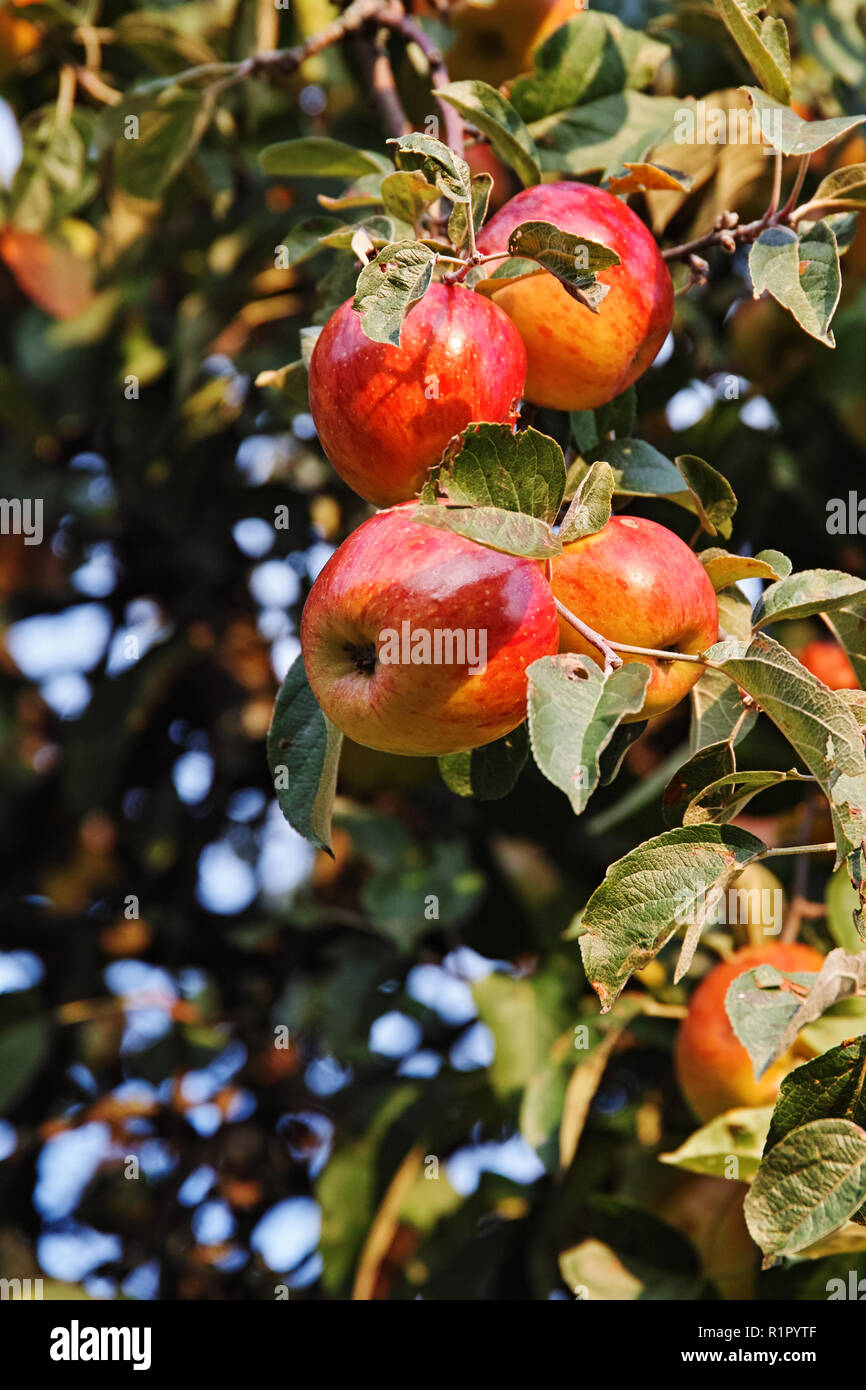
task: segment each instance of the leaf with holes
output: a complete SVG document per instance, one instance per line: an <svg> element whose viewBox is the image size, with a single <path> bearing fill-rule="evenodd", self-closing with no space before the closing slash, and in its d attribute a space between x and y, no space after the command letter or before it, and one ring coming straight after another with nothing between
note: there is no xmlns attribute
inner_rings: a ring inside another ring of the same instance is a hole
<svg viewBox="0 0 866 1390"><path fill-rule="evenodd" d="M556 441L530 427L516 434L508 426L483 423L469 426L447 451L439 476L439 487L451 502L467 506L500 508L529 515L551 524L555 521L562 501L565 485L565 464L562 451Z"/></svg>
<svg viewBox="0 0 866 1390"><path fill-rule="evenodd" d="M361 272L358 278L353 307L360 313L364 334L373 341L399 346L403 321L411 305L423 296L432 281L435 255L429 248L418 242L406 241L385 247Z"/></svg>
<svg viewBox="0 0 866 1390"><path fill-rule="evenodd" d="M538 221L522 223L510 235L508 246L510 257L534 260L557 278L569 294L594 312L599 312L599 306L609 291L609 287L596 283L595 274L621 262L617 253L599 243L559 230L554 224Z"/></svg>
<svg viewBox="0 0 866 1390"><path fill-rule="evenodd" d="M648 668L640 663L628 663L608 676L588 658L572 654L541 658L528 668L528 705L530 742L534 759L545 776L567 795L576 815L581 814L600 781L600 758L622 718L641 709L649 676Z"/></svg>

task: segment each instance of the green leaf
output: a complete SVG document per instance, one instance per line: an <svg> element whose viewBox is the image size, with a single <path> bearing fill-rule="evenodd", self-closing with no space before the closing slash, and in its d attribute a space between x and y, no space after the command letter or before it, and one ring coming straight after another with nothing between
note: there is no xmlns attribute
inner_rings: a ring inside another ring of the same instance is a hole
<svg viewBox="0 0 866 1390"><path fill-rule="evenodd" d="M727 479L703 460L695 456L685 455L676 458L676 465L686 482L695 504L695 511L704 529L711 535L722 534L726 539L730 537L732 529L731 519L737 509L737 499Z"/></svg>
<svg viewBox="0 0 866 1390"><path fill-rule="evenodd" d="M365 235L371 248L381 249L412 237L412 226L400 219L383 215L371 215L357 222L337 225L322 237L322 244L330 249L346 250L355 249L357 239L360 233L362 242ZM358 258L364 260L363 252L366 248L362 246Z"/></svg>
<svg viewBox="0 0 866 1390"><path fill-rule="evenodd" d="M696 797L719 778L735 770L735 757L730 742L726 740L702 747L677 770L665 789L662 806L665 824L671 828L684 824L685 815Z"/></svg>
<svg viewBox="0 0 866 1390"><path fill-rule="evenodd" d="M599 786L606 786L612 783L618 775L624 760L631 746L640 738L647 728L648 721L643 720L617 726L612 737L600 757L600 769Z"/></svg>
<svg viewBox="0 0 866 1390"><path fill-rule="evenodd" d="M420 133L415 132L388 142L396 146L396 164L400 170L420 171L428 181L434 184L441 194L456 202L469 202L471 189L471 172L466 162L442 142Z"/></svg>
<svg viewBox="0 0 866 1390"><path fill-rule="evenodd" d="M818 187L808 201L810 207L833 208L866 207L866 164L844 166L834 171L822 180Z"/></svg>
<svg viewBox="0 0 866 1390"><path fill-rule="evenodd" d="M472 986L480 1020L492 1031L496 1045L495 1056L488 1073L495 1096L507 1097L524 1090L533 1077L547 1068L551 1048L571 1020L563 984L549 974L519 979L494 971Z"/></svg>
<svg viewBox="0 0 866 1390"><path fill-rule="evenodd" d="M826 222L816 222L809 231L799 235L790 228L778 226L766 229L752 245L749 257L749 268L756 300L766 291L791 312L804 331L829 347L835 346L835 339L829 327L837 306L841 290L839 254L834 233Z"/></svg>
<svg viewBox="0 0 866 1390"><path fill-rule="evenodd" d="M586 463L602 460L608 462L614 472L615 490L618 495L641 496L667 496L675 499L693 511L694 504L683 477L674 464L651 445L642 440L632 439L604 441L586 455Z"/></svg>
<svg viewBox="0 0 866 1390"><path fill-rule="evenodd" d="M490 548L519 557L543 560L552 558L561 553L561 544L547 523L530 515L493 507L453 507L420 505L413 513L413 521L460 535Z"/></svg>
<svg viewBox="0 0 866 1390"><path fill-rule="evenodd" d="M448 84L437 88L436 93L438 99L447 101L471 124L487 136L495 153L516 172L525 187L541 182L535 144L529 131L515 108L500 92L482 81L468 80Z"/></svg>
<svg viewBox="0 0 866 1390"><path fill-rule="evenodd" d="M534 260L557 278L571 296L596 313L611 287L595 283L595 273L621 263L617 253L599 243L560 230L552 223L535 221L521 224L510 235L508 249L512 257Z"/></svg>
<svg viewBox="0 0 866 1390"><path fill-rule="evenodd" d="M728 822L739 816L755 795L766 789L788 782L813 782L812 778L792 770L788 772L750 770L733 772L725 775L710 783L692 798L683 815L683 823L687 825L710 823L720 824Z"/></svg>
<svg viewBox="0 0 866 1390"><path fill-rule="evenodd" d="M414 846L401 861L377 868L365 882L361 890L361 902L374 930L387 938L402 952L411 953L419 940L431 931L456 927L475 911L485 891L485 877L472 865L465 844L440 840L433 843L428 855L420 856ZM427 905L431 897L436 900L436 915L428 916Z"/></svg>
<svg viewBox="0 0 866 1390"><path fill-rule="evenodd" d="M859 894L851 881L846 865L841 865L831 876L826 886L827 925L835 944L850 953L866 950L866 940L861 938L857 925L861 905Z"/></svg>
<svg viewBox="0 0 866 1390"><path fill-rule="evenodd" d="M826 622L845 650L851 662L860 685L866 687L866 608L863 604L834 608L828 615Z"/></svg>
<svg viewBox="0 0 866 1390"><path fill-rule="evenodd" d="M706 670L691 692L692 716L690 743L692 752L696 753L701 749L714 744L728 741L743 713L743 703L735 685L722 674L712 670ZM751 731L757 719L757 713L751 709L743 722L737 739L738 743Z"/></svg>
<svg viewBox="0 0 866 1390"><path fill-rule="evenodd" d="M307 137L266 146L259 155L259 164L265 174L274 176L323 178L342 177L354 178L374 174L381 175L392 171L394 165L388 158L375 152L362 150L348 144L325 137Z"/></svg>
<svg viewBox="0 0 866 1390"><path fill-rule="evenodd" d="M205 92L192 92L184 90L173 95L170 103L141 113L139 119L139 133L136 139L118 139L114 147L114 177L120 187L134 196L152 198L162 193L185 165L200 142L212 118L215 98Z"/></svg>
<svg viewBox="0 0 866 1390"><path fill-rule="evenodd" d="M486 218L493 185L492 175L484 173L473 177L471 206L472 214L472 223L476 236L480 231ZM466 244L469 238L469 205L462 203L456 203L448 221L448 233L455 248L460 249Z"/></svg>
<svg viewBox="0 0 866 1390"><path fill-rule="evenodd" d="M794 1254L818 1240L850 1218L866 1200L866 1131L849 1120L823 1119L799 1127L777 1143L765 1157L744 1202L746 1220L751 1236L768 1257Z"/></svg>
<svg viewBox="0 0 866 1390"><path fill-rule="evenodd" d="M622 24L615 16L594 11L587 11L577 15L555 31L534 54L535 74L517 77L510 85L511 101L526 121L534 121L551 114L621 92L625 88L646 87L670 51L666 45Z"/></svg>
<svg viewBox="0 0 866 1390"><path fill-rule="evenodd" d="M756 88L744 88L759 115L762 133L767 143L787 156L802 156L810 154L839 139L865 120L864 114L816 121L803 120L789 105L789 97L778 101Z"/></svg>
<svg viewBox="0 0 866 1390"><path fill-rule="evenodd" d="M778 552L765 551L754 557L731 554L720 548L710 548L698 553L697 557L704 566L715 590L718 592L744 579L755 578L774 580L785 578L791 571L791 562Z"/></svg>
<svg viewBox="0 0 866 1390"><path fill-rule="evenodd" d="M529 747L525 722L505 737L483 747L442 757L438 759L440 773L447 787L458 796L473 797L481 801L497 800L507 796L516 784L527 759Z"/></svg>
<svg viewBox="0 0 866 1390"><path fill-rule="evenodd" d="M759 628L776 621L800 619L845 605L852 600L866 599L866 582L842 572L818 569L794 573L774 584L764 591L754 610L754 625Z"/></svg>
<svg viewBox="0 0 866 1390"><path fill-rule="evenodd" d="M430 204L438 199L440 195L438 189L419 172L401 170L387 175L381 182L381 197L387 212L411 226L417 223Z"/></svg>
<svg viewBox="0 0 866 1390"><path fill-rule="evenodd" d="M759 839L735 827L702 826L670 830L642 844L610 866L604 880L591 896L583 920L584 932L580 945L587 977L598 994L605 1012L610 1008L633 973L649 963L713 889L724 888L764 847Z"/></svg>
<svg viewBox="0 0 866 1390"><path fill-rule="evenodd" d="M602 530L611 518L611 501L614 489L614 479L612 470L606 462L597 462L591 466L579 486L560 526L559 537L563 545Z"/></svg>
<svg viewBox="0 0 866 1390"><path fill-rule="evenodd" d="M717 1177L748 1182L753 1178L759 1167L773 1112L772 1106L733 1109L715 1118L696 1131L677 1150L657 1155L660 1161L676 1168Z"/></svg>
<svg viewBox="0 0 866 1390"><path fill-rule="evenodd" d="M309 412L309 378L307 365L302 361L297 361L275 370L266 370L259 373L255 382L257 388L269 387L279 392L289 406L299 412Z"/></svg>
<svg viewBox="0 0 866 1390"><path fill-rule="evenodd" d="M58 122L53 111L40 121L35 130L26 130L21 161L12 183L9 211L17 228L27 231L41 231L77 207L82 193L87 197L91 195L86 186L87 142L76 121Z"/></svg>
<svg viewBox="0 0 866 1390"><path fill-rule="evenodd" d="M283 239L282 244L286 247L288 254L288 266L293 267L302 263L324 249L324 238L338 229L341 225L339 219L331 216L320 215L305 219L292 227Z"/></svg>
<svg viewBox="0 0 866 1390"><path fill-rule="evenodd" d="M769 1129L766 1146L767 1153L789 1134L806 1124L822 1119L845 1119L866 1129L866 1035L853 1039L799 1066L783 1080Z"/></svg>
<svg viewBox="0 0 866 1390"><path fill-rule="evenodd" d="M439 486L451 502L468 506L500 508L529 515L552 524L558 515L565 487L565 464L562 451L556 441L532 428L515 433L508 425L478 424L469 426L446 454L439 477Z"/></svg>
<svg viewBox="0 0 866 1390"><path fill-rule="evenodd" d="M649 672L645 664L634 662L626 664L608 676L588 658L568 653L539 659L528 668L528 704L530 741L535 762L545 776L567 795L576 815L581 814L600 779L600 757L624 715L638 713L644 701Z"/></svg>
<svg viewBox="0 0 866 1390"><path fill-rule="evenodd" d="M782 20L768 16L761 23L757 14L768 6L755 0L714 0L717 9L742 54L767 93L778 101L787 105L792 96L790 52L787 28Z"/></svg>
<svg viewBox="0 0 866 1390"><path fill-rule="evenodd" d="M361 272L358 277L353 307L360 313L364 334L373 341L399 346L403 321L410 306L423 296L432 281L435 257L431 250L419 242L405 241L385 247Z"/></svg>
<svg viewBox="0 0 866 1390"><path fill-rule="evenodd" d="M611 434L617 437L628 437L632 434L637 414L637 395L635 387L631 386L607 403L597 408L594 412L600 441Z"/></svg>
<svg viewBox="0 0 866 1390"><path fill-rule="evenodd" d="M593 171L613 172L626 162L639 162L652 147L664 139L682 107L682 98L651 96L627 90L532 122L530 130L536 141L543 171L582 175Z"/></svg>
<svg viewBox="0 0 866 1390"><path fill-rule="evenodd" d="M725 1002L726 1012L736 1036L748 1053L756 1079L760 1079L784 1049L779 1045L800 1009L801 999L819 977L816 972L782 971L768 963L743 972L732 981L727 991ZM800 994L785 987L787 981L800 987Z"/></svg>
<svg viewBox="0 0 866 1390"><path fill-rule="evenodd" d="M592 1196L581 1210L582 1224L590 1230L588 1238L559 1256L560 1271L564 1280L582 1301L650 1299L676 1302L700 1298L702 1283L699 1258L692 1242L681 1232L637 1205L614 1198Z"/></svg>
<svg viewBox="0 0 866 1390"><path fill-rule="evenodd" d="M333 196L319 193L316 200L321 206L333 211L340 212L360 207L383 206L381 187L383 180L383 173L369 173L359 176L341 195Z"/></svg>
<svg viewBox="0 0 866 1390"><path fill-rule="evenodd" d="M331 818L342 735L320 710L307 679L302 659L299 655L286 675L277 697L272 721L267 737L267 759L279 806L284 816L296 831L317 846L331 852Z"/></svg>
<svg viewBox="0 0 866 1390"><path fill-rule="evenodd" d="M48 1051L48 1033L45 1023L36 1018L27 1018L4 1028L0 1032L0 1114L7 1113L34 1079L46 1059Z"/></svg>
<svg viewBox="0 0 866 1390"><path fill-rule="evenodd" d="M839 859L851 853L866 835L866 762L858 723L848 705L807 671L788 651L764 633L757 633L749 643L735 639L712 648L708 656L754 699L785 736L818 781L830 803Z"/></svg>

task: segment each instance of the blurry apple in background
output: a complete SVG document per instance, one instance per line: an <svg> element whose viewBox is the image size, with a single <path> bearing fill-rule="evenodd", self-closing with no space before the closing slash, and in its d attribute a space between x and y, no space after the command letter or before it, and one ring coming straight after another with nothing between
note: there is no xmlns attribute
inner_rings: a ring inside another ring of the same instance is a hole
<svg viewBox="0 0 866 1390"><path fill-rule="evenodd" d="M507 316L487 299L463 287L435 283L406 313L399 346L374 342L363 334L361 319L348 299L329 319L318 338L312 356L309 381L311 410L321 445L337 472L356 493L380 508L411 499L422 487L428 470L439 461L451 438L473 422L515 423L525 381L526 359L521 339Z"/></svg>
<svg viewBox="0 0 866 1390"><path fill-rule="evenodd" d="M694 991L686 1017L679 1026L675 1051L675 1069L682 1092L698 1119L705 1122L734 1107L768 1105L775 1101L783 1078L802 1059L795 1047L771 1066L760 1079L756 1081L750 1056L736 1036L727 1014L725 1002L729 986L740 975L767 962L779 970L794 973L819 972L824 960L817 950L803 943L768 942L765 946L743 948L710 970Z"/></svg>
<svg viewBox="0 0 866 1390"><path fill-rule="evenodd" d="M413 520L412 503L373 516L352 533L325 565L306 600L301 627L301 647L308 680L321 707L334 724L357 743L387 752L437 756L484 745L509 733L526 718L526 668L538 658L557 652L558 626L553 597L539 563L510 556ZM442 634L442 651L458 655L462 639L464 660L425 661L385 660L387 633L402 635L406 624L413 644L418 634Z"/></svg>
<svg viewBox="0 0 866 1390"><path fill-rule="evenodd" d="M508 78L532 70L534 50L558 28L587 7L586 0L459 0L449 11L448 22L457 32L457 39L447 52L449 74L456 80L476 78L498 87Z"/></svg>
<svg viewBox="0 0 866 1390"><path fill-rule="evenodd" d="M803 665L814 675L832 690L857 689L859 685L854 669L845 651L839 643L831 639L817 639L810 642L795 654Z"/></svg>
<svg viewBox="0 0 866 1390"><path fill-rule="evenodd" d="M520 224L533 221L549 222L559 229L600 243L618 253L621 263L599 273L598 281L610 288L597 314L572 298L554 276L546 272L485 289L514 322L527 350L526 398L537 405L569 411L595 408L611 400L635 381L652 364L671 327L674 301L670 274L650 231L625 203L605 190L575 182L556 182L528 188L516 195L485 225L478 238L478 249L486 256L507 252L509 237Z"/></svg>
<svg viewBox="0 0 866 1390"><path fill-rule="evenodd" d="M743 1208L747 1185L743 1182L707 1175L683 1173L672 1191L659 1206L658 1213L666 1221L687 1236L699 1254L703 1273L713 1284L721 1298L728 1300L753 1298L759 1254L746 1225Z"/></svg>
<svg viewBox="0 0 866 1390"><path fill-rule="evenodd" d="M718 636L718 607L715 593L705 569L692 550L674 533L652 521L640 517L614 516L601 531L565 546L562 555L553 559L553 594L576 616L613 642L696 654L716 643ZM641 661L652 670L643 709L624 722L633 722L658 715L677 704L700 678L704 668L697 663L680 663L623 654L623 661ZM561 649L585 654L601 665L602 655L561 618Z"/></svg>

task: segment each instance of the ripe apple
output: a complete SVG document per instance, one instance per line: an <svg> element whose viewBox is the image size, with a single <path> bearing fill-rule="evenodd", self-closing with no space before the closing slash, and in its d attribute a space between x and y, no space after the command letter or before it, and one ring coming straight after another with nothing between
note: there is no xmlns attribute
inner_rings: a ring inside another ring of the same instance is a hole
<svg viewBox="0 0 866 1390"><path fill-rule="evenodd" d="M700 983L691 998L687 1015L680 1025L675 1048L675 1069L683 1094L698 1119L705 1122L734 1107L770 1105L775 1101L783 1078L801 1059L793 1048L756 1081L748 1053L736 1037L726 1011L725 1001L729 985L741 974L766 962L786 972L818 972L824 963L819 951L802 943L773 943L757 947L746 947L734 952L730 959L715 966Z"/></svg>
<svg viewBox="0 0 866 1390"><path fill-rule="evenodd" d="M552 565L552 593L575 615L612 642L696 654L716 643L718 636L718 609L715 593L703 565L685 543L667 528L645 518L614 515L601 531L566 545ZM663 661L657 658L623 654L623 661L641 661L652 671L643 708L625 722L633 722L658 715L676 705L700 678L703 668L699 663ZM561 650L580 652L602 665L602 655L561 618Z"/></svg>
<svg viewBox="0 0 866 1390"><path fill-rule="evenodd" d="M669 331L673 316L673 289L669 271L649 230L624 202L604 190L576 182L542 184L519 192L487 224L478 237L478 248L485 256L507 251L509 236L522 222L550 222L562 230L602 243L620 255L620 263L598 274L598 281L610 288L597 314L571 297L557 279L547 272L502 284L502 288L486 290L514 322L525 344L528 362L525 396L539 406L571 411L595 408L609 401L633 383L653 362Z"/></svg>
<svg viewBox="0 0 866 1390"><path fill-rule="evenodd" d="M374 342L363 334L360 316L347 300L330 318L318 338L312 356L309 381L311 410L322 447L338 473L358 494L380 508L411 499L422 487L428 470L438 462L451 438L472 422L515 423L524 385L527 360L522 342L507 316L487 299L463 287L434 283L404 318L400 346Z"/></svg>
<svg viewBox="0 0 866 1390"><path fill-rule="evenodd" d="M748 1189L745 1183L731 1179L683 1172L659 1207L659 1216L689 1238L699 1255L703 1273L714 1285L720 1297L726 1300L744 1300L753 1298L759 1251L747 1229L743 1209L744 1198Z"/></svg>
<svg viewBox="0 0 866 1390"><path fill-rule="evenodd" d="M832 690L857 689L859 684L853 667L845 651L837 641L826 639L818 639L810 642L796 654L801 663L814 675Z"/></svg>
<svg viewBox="0 0 866 1390"><path fill-rule="evenodd" d="M485 745L511 732L525 718L526 668L538 658L557 652L558 624L551 591L538 562L510 556L413 520L412 503L370 517L340 546L316 579L305 605L301 627L301 646L308 679L320 706L335 725L356 742L378 750L413 756L437 756Z"/></svg>
<svg viewBox="0 0 866 1390"><path fill-rule="evenodd" d="M449 11L448 19L459 35L447 55L450 74L456 79L477 78L497 87L508 78L532 69L532 53L551 33L586 7L586 0L491 0L460 0Z"/></svg>

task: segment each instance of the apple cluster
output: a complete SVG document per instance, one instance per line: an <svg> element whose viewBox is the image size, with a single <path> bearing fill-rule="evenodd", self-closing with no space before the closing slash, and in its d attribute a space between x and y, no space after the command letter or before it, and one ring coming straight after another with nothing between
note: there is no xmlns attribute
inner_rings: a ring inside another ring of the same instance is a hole
<svg viewBox="0 0 866 1390"><path fill-rule="evenodd" d="M482 746L508 735L526 718L526 669L538 659L568 650L601 661L600 653L562 614L563 608L613 643L695 655L718 639L718 610L713 586L695 554L672 531L644 518L615 514L601 530L564 545L562 554L547 562L509 554L414 519L415 501L456 435L478 421L516 428L522 401L563 411L592 410L619 395L652 363L670 328L674 307L670 274L648 229L622 200L599 188L569 181L530 187L507 202L479 232L477 254L492 266L505 264L516 227L543 222L611 249L618 262L597 273L604 297L599 311L577 298L549 271L497 278L494 271L473 290L451 276L435 280L404 316L399 344L371 340L351 299L334 312L317 339L310 366L310 407L322 447L338 473L357 494L381 510L360 526L332 556L313 586L303 613L300 644L308 680L322 709L339 729L360 744L396 754L441 756ZM627 654L652 668L644 706L633 720L658 715L680 701L701 674L698 663ZM412 652L459 650L455 635L483 634L485 662L416 659ZM404 660L381 660L381 634L421 635Z"/></svg>

